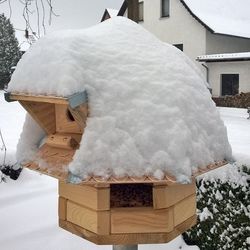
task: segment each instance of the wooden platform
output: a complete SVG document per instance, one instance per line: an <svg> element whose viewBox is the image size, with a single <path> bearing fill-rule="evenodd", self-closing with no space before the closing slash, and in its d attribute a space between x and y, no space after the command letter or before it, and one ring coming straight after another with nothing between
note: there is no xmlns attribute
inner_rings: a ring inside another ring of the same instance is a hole
<svg viewBox="0 0 250 250"><path fill-rule="evenodd" d="M151 233L121 234L103 235L99 235L85 229L65 220L59 219L59 226L64 229L87 240L99 245L131 245L140 243L141 244L147 244L166 243L172 240L186 231L187 228L190 228L195 225L197 220L196 216L192 216L187 220L176 227L172 232L166 233Z"/></svg>
<svg viewBox="0 0 250 250"><path fill-rule="evenodd" d="M152 206L144 207L139 203L134 202L136 197L128 195L121 199L133 199L134 207L115 207L112 201L116 194L112 193L112 186L118 184L112 184L106 187L98 187L86 185L74 185L59 181L59 225L63 228L67 230L97 244L144 244L163 243L171 240L188 229L196 223L196 204L195 183L182 185L178 184L172 186L162 185L162 186L150 184L152 195L147 198L152 199ZM123 184L132 186L136 184ZM139 184L143 186L149 184Z"/></svg>

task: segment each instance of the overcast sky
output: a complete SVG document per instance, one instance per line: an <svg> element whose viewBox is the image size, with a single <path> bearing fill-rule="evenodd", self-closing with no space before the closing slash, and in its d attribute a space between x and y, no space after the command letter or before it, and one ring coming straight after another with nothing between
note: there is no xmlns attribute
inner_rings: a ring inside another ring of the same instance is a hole
<svg viewBox="0 0 250 250"><path fill-rule="evenodd" d="M105 8L119 9L122 4L123 0L52 0L52 2L55 13L59 15L59 17L52 17L52 23L50 27L47 25L46 29L47 33L52 32L56 30L67 29L80 29L88 27L98 23L103 15ZM20 4L19 0L10 0L12 8L11 21L16 29L24 30L26 28L24 19L22 18L23 5ZM0 4L0 13L5 13L6 17L10 17L10 12L8 2L4 2L6 3ZM24 32L16 30L16 35L18 38L20 43L25 40L24 36ZM36 30L37 17L35 14L31 15L31 24L33 24L33 29ZM48 22L48 10L47 12L46 24ZM28 47L23 44L23 48ZM46 3L46 0L43 1ZM40 0L38 1L40 4ZM35 4L34 9L35 11ZM40 15L41 17L41 10Z"/></svg>

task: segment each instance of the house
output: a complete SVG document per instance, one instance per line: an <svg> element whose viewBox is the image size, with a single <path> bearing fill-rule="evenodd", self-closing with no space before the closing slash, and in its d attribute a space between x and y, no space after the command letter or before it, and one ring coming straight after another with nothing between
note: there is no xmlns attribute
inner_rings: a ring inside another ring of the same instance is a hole
<svg viewBox="0 0 250 250"><path fill-rule="evenodd" d="M233 95L242 92L250 92L250 67L249 54L245 52L250 52L250 17L249 13L250 5L250 1L246 0L236 1L238 0L173 0L130 0L123 3L123 15L129 17L129 13L135 13L132 19L157 36L161 40L172 44L181 50L194 61L203 72L212 89L212 96ZM124 10L124 4L127 4L127 10Z"/></svg>

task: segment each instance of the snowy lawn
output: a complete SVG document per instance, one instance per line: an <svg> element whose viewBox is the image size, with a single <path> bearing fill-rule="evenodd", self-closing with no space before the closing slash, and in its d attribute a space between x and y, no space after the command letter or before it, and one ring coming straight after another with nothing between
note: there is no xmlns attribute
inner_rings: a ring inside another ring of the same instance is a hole
<svg viewBox="0 0 250 250"><path fill-rule="evenodd" d="M0 183L0 249L5 250L29 250L33 249L40 250L65 250L81 250L85 249L90 250L111 250L111 246L97 246L67 232L59 228L57 224L57 181L49 177L35 173L25 169L17 181L7 180L7 183ZM220 108L221 115L227 127L229 139L233 149L233 154L237 161L250 164L250 120L247 120L247 114L245 109ZM25 113L18 103L5 103L3 96L3 92L0 92L0 125L8 151L8 160L12 161L19 135L22 129ZM179 237L168 244L150 245L141 245L138 249L145 250L155 249L174 250L180 249L185 250L194 250L199 248L186 246L181 237ZM0 164L2 160L3 152L0 152Z"/></svg>

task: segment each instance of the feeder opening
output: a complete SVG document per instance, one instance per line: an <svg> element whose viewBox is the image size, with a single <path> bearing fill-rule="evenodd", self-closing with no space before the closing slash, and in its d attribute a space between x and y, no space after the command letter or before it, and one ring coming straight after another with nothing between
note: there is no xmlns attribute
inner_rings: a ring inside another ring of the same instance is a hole
<svg viewBox="0 0 250 250"><path fill-rule="evenodd" d="M153 185L151 184L111 184L110 189L110 206L111 208L120 207L153 207L153 197L152 193Z"/></svg>
<svg viewBox="0 0 250 250"><path fill-rule="evenodd" d="M67 108L67 116L68 120L74 122L72 121L76 121L75 120L73 116L69 110Z"/></svg>

